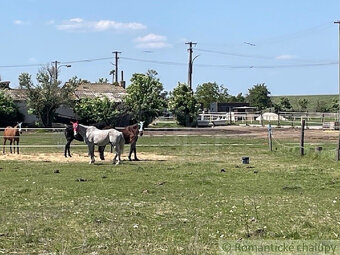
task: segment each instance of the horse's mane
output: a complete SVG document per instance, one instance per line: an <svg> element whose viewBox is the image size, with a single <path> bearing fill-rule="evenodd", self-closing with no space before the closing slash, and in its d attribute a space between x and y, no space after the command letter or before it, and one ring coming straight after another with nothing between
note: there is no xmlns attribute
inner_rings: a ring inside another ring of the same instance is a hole
<svg viewBox="0 0 340 255"><path fill-rule="evenodd" d="M138 124L133 124L135 125L131 125L127 127L127 130L131 132L136 132L137 129L138 131Z"/></svg>

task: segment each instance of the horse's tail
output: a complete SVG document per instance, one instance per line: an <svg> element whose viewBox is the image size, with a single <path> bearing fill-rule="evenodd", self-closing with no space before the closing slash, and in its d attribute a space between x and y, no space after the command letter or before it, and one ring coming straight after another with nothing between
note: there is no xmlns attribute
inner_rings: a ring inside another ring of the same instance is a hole
<svg viewBox="0 0 340 255"><path fill-rule="evenodd" d="M119 140L117 146L119 146L120 153L121 155L124 151L125 139L123 133L121 133L119 137Z"/></svg>

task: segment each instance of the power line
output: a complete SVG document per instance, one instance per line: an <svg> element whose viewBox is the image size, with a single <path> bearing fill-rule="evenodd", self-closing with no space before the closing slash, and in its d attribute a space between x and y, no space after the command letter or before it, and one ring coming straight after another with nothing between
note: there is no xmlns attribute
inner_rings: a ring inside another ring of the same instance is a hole
<svg viewBox="0 0 340 255"><path fill-rule="evenodd" d="M328 61L330 62L318 63L307 63L299 64L277 65L241 65L219 64L221 65L215 64L195 64L196 67L223 68L238 69L248 69L252 68L257 69L283 68L300 67L308 67L327 66L336 65L339 63L336 61ZM176 62L170 61L165 61L146 59L126 57L118 57L123 60L140 62L157 64L164 65L183 66L187 66L187 63ZM79 60L67 61L60 62L60 64L85 63L88 62L92 62L106 60L111 60L113 57L105 57L101 58L96 58ZM11 68L32 67L41 67L47 64L22 64L20 65L4 65L0 66L0 68ZM223 52L224 55L229 53ZM201 49L195 49L198 50L203 50ZM218 52L217 50L213 52ZM241 54L236 54L239 55Z"/></svg>
<svg viewBox="0 0 340 255"><path fill-rule="evenodd" d="M277 57L271 56L252 55L243 54L239 53L234 53L221 51L206 49L202 49L198 48L195 50L203 52L225 55L239 57L247 58L264 59L273 60L277 60ZM320 61L331 62L328 60L321 60L303 59L293 58L288 60L292 61L296 61L311 62L322 62Z"/></svg>
<svg viewBox="0 0 340 255"><path fill-rule="evenodd" d="M205 49L203 49L198 48L195 50L203 52L219 54L224 55L234 56L238 57L253 58L268 59L272 60L276 58L274 57L264 56L252 55L248 55L237 53L233 53L220 51Z"/></svg>
<svg viewBox="0 0 340 255"><path fill-rule="evenodd" d="M167 65L174 65L179 66L188 65L185 63L176 62L168 61L161 61L157 60L143 59L136 58L124 57L120 57L120 59L130 60L131 61L142 62L151 63Z"/></svg>
<svg viewBox="0 0 340 255"><path fill-rule="evenodd" d="M327 66L335 65L339 62L334 61L336 62L318 63L294 64L284 65L258 65L260 66L252 65L239 65L241 66L224 64L219 65L215 64L195 64L195 66L200 67L220 68L241 69L245 69L256 68L260 69L281 68L301 67L305 67ZM173 62L167 61L163 61L144 59L140 59L125 57L121 57L121 59L122 59L141 62L152 63L167 65L172 65L183 66L188 65L185 63Z"/></svg>
<svg viewBox="0 0 340 255"><path fill-rule="evenodd" d="M37 67L42 66L47 64L19 64L17 65L4 65L0 66L0 68L14 68L29 67Z"/></svg>
<svg viewBox="0 0 340 255"><path fill-rule="evenodd" d="M65 61L61 62L61 64L69 64L76 63L89 62L93 62L97 61L106 60L112 59L112 57L102 57L104 58L100 58L86 59L81 60Z"/></svg>

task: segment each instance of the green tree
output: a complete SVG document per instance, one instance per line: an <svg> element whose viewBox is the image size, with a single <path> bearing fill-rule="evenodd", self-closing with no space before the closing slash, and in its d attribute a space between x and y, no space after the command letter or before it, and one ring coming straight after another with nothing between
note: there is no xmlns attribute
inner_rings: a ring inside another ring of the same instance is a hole
<svg viewBox="0 0 340 255"><path fill-rule="evenodd" d="M309 103L309 100L305 98L300 99L298 100L298 104L299 106L301 111L306 111Z"/></svg>
<svg viewBox="0 0 340 255"><path fill-rule="evenodd" d="M98 83L108 83L108 79L106 78L99 78Z"/></svg>
<svg viewBox="0 0 340 255"><path fill-rule="evenodd" d="M177 121L180 125L187 126L192 126L196 125L197 117L198 115L199 105L196 99L192 94L189 88L186 84L179 83L177 87L173 91L170 96L169 101L169 108L176 117Z"/></svg>
<svg viewBox="0 0 340 255"><path fill-rule="evenodd" d="M227 102L228 100L228 90L221 85L219 86L216 82L212 83L213 82L207 82L209 83L204 83L200 85L198 85L196 89L195 96L199 104L200 103L203 107L204 108L208 109L210 108L210 104L214 102Z"/></svg>
<svg viewBox="0 0 340 255"><path fill-rule="evenodd" d="M153 70L148 70L146 74L136 73L132 76L131 80L131 84L127 87L127 95L124 99L125 102L130 111L132 119L136 121L145 121L145 126L148 126L156 117L161 115L164 110L166 106L163 90L163 86L157 77L157 72Z"/></svg>
<svg viewBox="0 0 340 255"><path fill-rule="evenodd" d="M95 124L102 123L108 125L116 126L117 122L126 112L123 104L111 101L106 97L103 98L97 97L93 98L83 98L77 101L74 107L74 111L79 117L81 122L85 124Z"/></svg>
<svg viewBox="0 0 340 255"><path fill-rule="evenodd" d="M71 96L74 92L75 87L71 85L60 87L61 82L54 79L54 69L48 66L44 68L41 68L38 73L36 78L38 83L35 86L33 83L31 77L28 73L23 73L19 75L19 83L20 87L26 91L27 103L29 110L29 112L34 114L41 120L42 124L46 127L51 127L54 119L57 108L62 105L69 105L71 102Z"/></svg>
<svg viewBox="0 0 340 255"><path fill-rule="evenodd" d="M328 111L331 112L338 112L339 110L339 100L337 99L333 99L330 103L328 107Z"/></svg>
<svg viewBox="0 0 340 255"><path fill-rule="evenodd" d="M282 111L288 111L292 110L292 106L288 97L280 97L280 101L279 104Z"/></svg>
<svg viewBox="0 0 340 255"><path fill-rule="evenodd" d="M316 102L315 111L318 112L329 112L330 110L330 106L328 106L326 102L322 100L317 100Z"/></svg>
<svg viewBox="0 0 340 255"><path fill-rule="evenodd" d="M266 108L271 107L272 104L270 96L269 97L270 93L265 84L263 83L264 84L259 84L255 85L250 89L248 89L248 95L246 99L249 103L252 106L256 107L261 111Z"/></svg>
<svg viewBox="0 0 340 255"><path fill-rule="evenodd" d="M3 127L10 125L12 125L23 120L23 116L19 113L18 108L15 104L13 100L2 91L0 91L0 126Z"/></svg>
<svg viewBox="0 0 340 255"><path fill-rule="evenodd" d="M231 94L228 98L228 101L227 102L233 103L238 102L238 103L242 102L241 103L246 101L246 98L241 94L243 93L240 93L235 96L231 96Z"/></svg>

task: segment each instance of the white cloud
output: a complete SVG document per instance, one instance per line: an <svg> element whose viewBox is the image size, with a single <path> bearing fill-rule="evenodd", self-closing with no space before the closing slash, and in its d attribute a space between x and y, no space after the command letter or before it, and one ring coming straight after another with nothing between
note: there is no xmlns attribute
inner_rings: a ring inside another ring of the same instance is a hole
<svg viewBox="0 0 340 255"><path fill-rule="evenodd" d="M138 42L144 43L155 42L165 41L168 39L164 36L158 35L151 33L149 34L148 34L142 37L137 37L136 40Z"/></svg>
<svg viewBox="0 0 340 255"><path fill-rule="evenodd" d="M13 23L16 25L22 25L23 23L23 21L21 20L15 20Z"/></svg>
<svg viewBox="0 0 340 255"><path fill-rule="evenodd" d="M68 20L67 20L56 26L58 30L83 32L94 31L118 30L116 31L124 30L142 30L147 28L146 26L140 23L134 22L124 23L111 20L88 21L84 20L80 18L73 18Z"/></svg>
<svg viewBox="0 0 340 255"><path fill-rule="evenodd" d="M151 33L141 37L137 37L135 40L137 43L136 47L139 48L152 48L154 49L167 48L172 46L168 43L167 42L167 38L166 36L158 35Z"/></svg>
<svg viewBox="0 0 340 255"><path fill-rule="evenodd" d="M287 60L296 59L296 56L292 55L279 55L281 56L277 56L276 59L279 60Z"/></svg>

